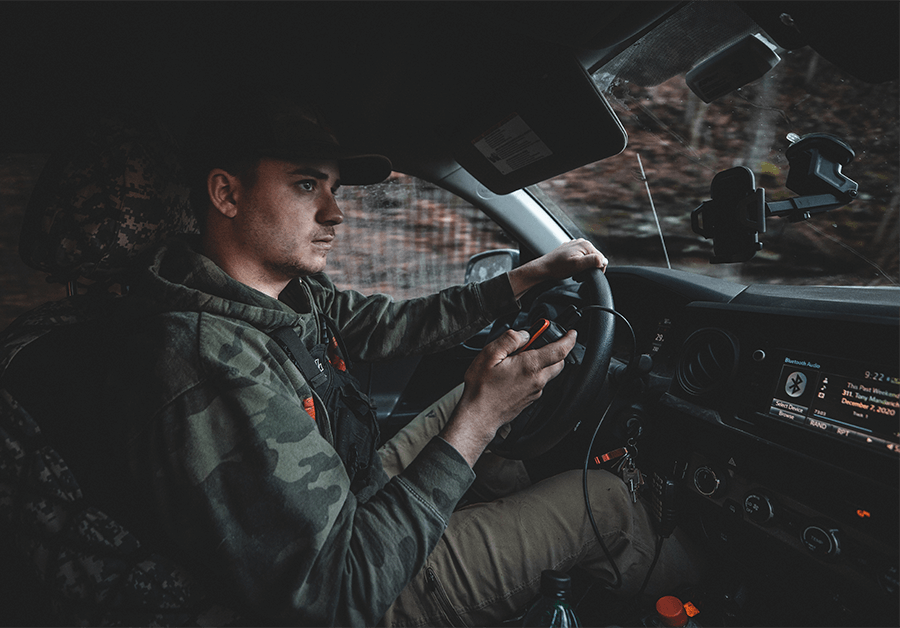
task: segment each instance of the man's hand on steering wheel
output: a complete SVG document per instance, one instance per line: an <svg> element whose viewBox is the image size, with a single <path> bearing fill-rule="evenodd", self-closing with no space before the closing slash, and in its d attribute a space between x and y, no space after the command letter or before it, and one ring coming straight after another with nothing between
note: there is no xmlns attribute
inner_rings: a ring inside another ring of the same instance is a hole
<svg viewBox="0 0 900 628"><path fill-rule="evenodd" d="M441 436L451 444L473 465L499 428L514 420L521 421L524 411L541 397L544 387L564 369L563 361L575 345L575 331L570 331L561 339L546 346L512 355L528 341L528 332L507 331L483 349L467 371L463 396ZM587 240L578 239L563 244L547 254L510 271L508 275L511 286L517 300L531 288L549 280L560 280L582 273L589 277L588 284L594 299L612 307L611 294L603 276L609 260ZM605 377L612 340L612 328L600 331L593 323L587 339L588 356L593 361L575 378L577 384L583 387L594 379ZM567 419L546 438L543 430L533 430L523 436L516 431L509 433L515 438L497 441L501 455L533 455L558 440L558 432L565 433L574 423ZM554 414L553 409L540 408L538 422ZM581 392L570 395L572 402L582 403L587 393ZM572 404L563 404L562 411L571 414ZM546 442L536 445L538 439Z"/></svg>
<svg viewBox="0 0 900 628"><path fill-rule="evenodd" d="M607 258L586 239L576 239L563 244L544 256L531 261L509 272L509 280L516 298L520 298L529 289L547 280L557 280L567 278L582 272L598 268L604 272L608 264Z"/></svg>
<svg viewBox="0 0 900 628"><path fill-rule="evenodd" d="M490 445L492 452L501 456L517 459L532 458L550 449L564 437L590 409L594 400L604 386L614 341L615 317L609 313L614 307L612 292L604 274L608 263L606 257L587 241L579 239L564 244L544 256L515 269L508 274L512 288L518 299L531 288L540 285L549 286L571 276L580 284L577 297L579 309L585 312L578 324L580 357L574 364L565 366L562 374L547 385L541 396L509 423L509 431L496 436ZM545 295L536 295L538 300Z"/></svg>

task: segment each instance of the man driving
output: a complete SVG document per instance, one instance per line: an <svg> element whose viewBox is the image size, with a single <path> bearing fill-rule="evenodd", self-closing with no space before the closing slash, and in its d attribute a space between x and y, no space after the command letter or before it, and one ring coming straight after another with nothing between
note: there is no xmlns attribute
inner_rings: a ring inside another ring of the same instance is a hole
<svg viewBox="0 0 900 628"><path fill-rule="evenodd" d="M633 501L620 478L604 471L589 472L590 496L604 545L598 543L582 502L582 473L569 472L532 484L520 462L497 460L484 452L498 431L541 395L575 344L575 331L544 347L516 353L529 340L526 332L509 331L483 349L467 371L462 386L434 404L378 450L378 429L371 403L357 387L346 365L434 352L457 345L500 316L518 311L517 299L539 283L606 266L606 258L585 240L575 240L500 277L405 301L338 289L323 271L344 219L335 195L341 185L376 183L392 170L386 157L344 153L313 108L263 96L243 102L218 102L200 116L189 141L192 180L191 201L201 227L199 238L173 238L152 251L132 278L118 318L102 330L110 356L95 379L104 392L93 402L91 423L78 427L79 449L93 476L81 479L103 507L159 547L169 548L212 595L250 621L316 625L491 625L510 618L536 595L542 570L579 567L608 584L620 573L622 594L637 593L652 565L656 538L649 513ZM674 538L659 557L648 592L689 580L694 565ZM455 509L474 482L490 485L487 500Z"/></svg>

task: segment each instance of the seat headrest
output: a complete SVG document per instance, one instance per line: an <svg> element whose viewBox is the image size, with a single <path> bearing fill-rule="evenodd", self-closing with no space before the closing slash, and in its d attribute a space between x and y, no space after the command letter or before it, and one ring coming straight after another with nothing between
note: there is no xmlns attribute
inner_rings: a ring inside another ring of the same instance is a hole
<svg viewBox="0 0 900 628"><path fill-rule="evenodd" d="M96 281L107 281L124 271L142 251L173 235L197 233L197 223L190 209L188 189L174 139L163 125L149 116L133 114L106 116L87 126L49 159L39 178L27 207L19 244L20 254L26 265L49 274L48 280L64 283L80 278Z"/></svg>

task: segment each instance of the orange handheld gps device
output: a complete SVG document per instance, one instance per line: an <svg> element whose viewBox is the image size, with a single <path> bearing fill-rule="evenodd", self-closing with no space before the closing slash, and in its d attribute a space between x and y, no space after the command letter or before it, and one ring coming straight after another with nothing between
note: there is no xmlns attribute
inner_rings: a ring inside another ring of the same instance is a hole
<svg viewBox="0 0 900 628"><path fill-rule="evenodd" d="M514 353L517 353L531 349L535 349L556 341L562 338L566 333L565 329L553 321L545 318L537 320L528 331L530 337L528 341L525 345Z"/></svg>

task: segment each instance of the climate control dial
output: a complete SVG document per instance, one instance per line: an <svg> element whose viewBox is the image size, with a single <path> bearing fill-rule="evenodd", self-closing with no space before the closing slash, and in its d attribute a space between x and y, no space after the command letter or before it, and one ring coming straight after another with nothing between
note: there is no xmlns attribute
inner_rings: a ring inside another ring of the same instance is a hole
<svg viewBox="0 0 900 628"><path fill-rule="evenodd" d="M801 540L810 552L822 557L835 557L839 555L841 550L840 537L840 531L837 529L829 528L817 525L810 525L804 529L801 535Z"/></svg>
<svg viewBox="0 0 900 628"><path fill-rule="evenodd" d="M750 521L759 525L770 525L774 523L776 516L776 509L775 505L769 497L761 493L752 493L746 496L743 506L745 513Z"/></svg>
<svg viewBox="0 0 900 628"><path fill-rule="evenodd" d="M695 470L693 478L694 487L703 495L710 497L714 497L723 493L725 488L724 480L712 467L703 465Z"/></svg>

